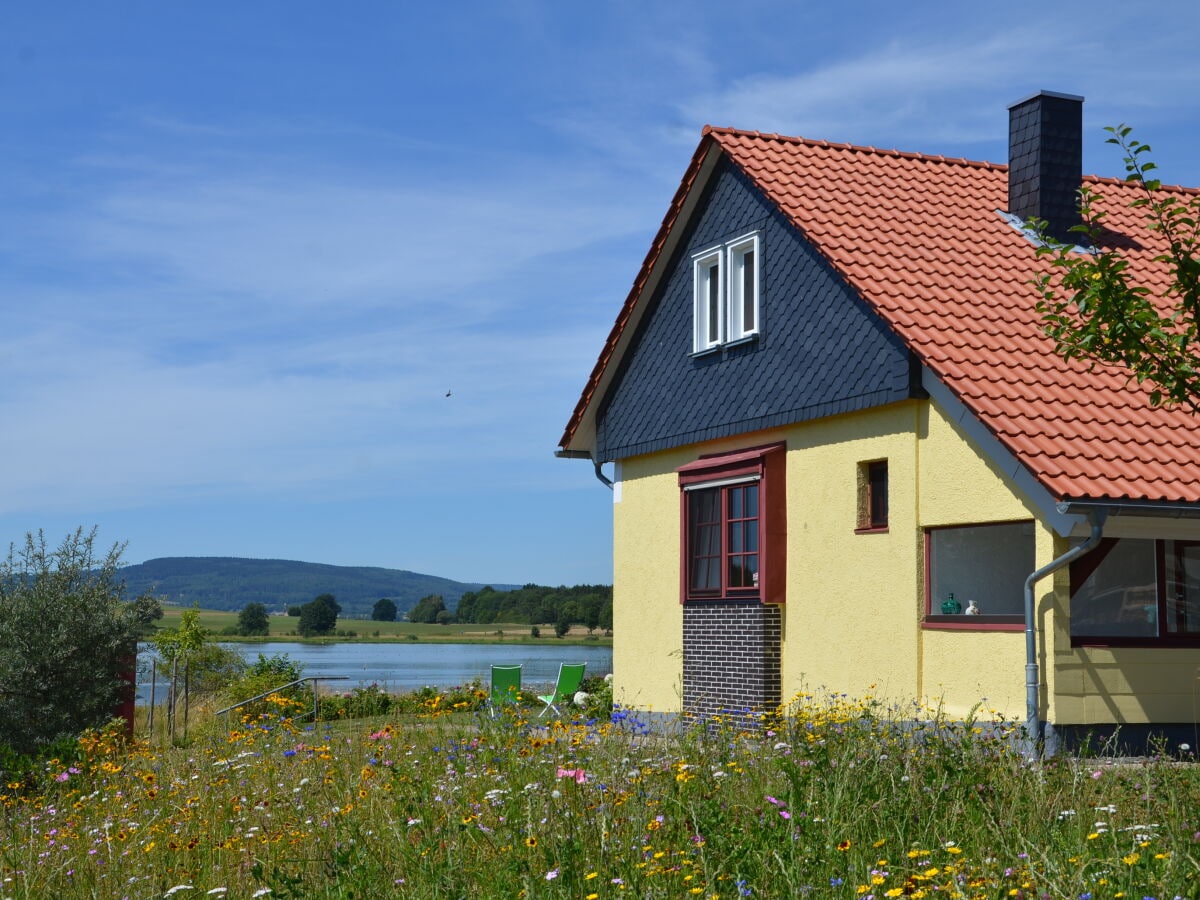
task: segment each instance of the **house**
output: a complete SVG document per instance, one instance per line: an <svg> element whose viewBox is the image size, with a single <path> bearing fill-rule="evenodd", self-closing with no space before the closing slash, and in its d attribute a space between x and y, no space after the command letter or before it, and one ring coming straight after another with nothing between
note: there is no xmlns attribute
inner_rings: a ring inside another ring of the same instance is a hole
<svg viewBox="0 0 1200 900"><path fill-rule="evenodd" d="M1010 157L1007 166L708 126L561 438L558 454L613 466L615 699L629 707L670 716L770 707L805 689L941 704L949 715L964 716L979 705L1055 744L1094 733L1194 741L1200 672L1200 420L1180 409L1156 409L1123 371L1062 360L1041 331L1032 279L1042 265L1024 221L1040 217L1059 236L1076 220L1076 191L1082 182L1102 195L1108 242L1119 242L1144 283L1166 284L1153 236L1130 205L1138 189L1117 179L1082 178L1082 98L1044 91L1010 107ZM1165 187L1185 200L1196 192Z"/></svg>

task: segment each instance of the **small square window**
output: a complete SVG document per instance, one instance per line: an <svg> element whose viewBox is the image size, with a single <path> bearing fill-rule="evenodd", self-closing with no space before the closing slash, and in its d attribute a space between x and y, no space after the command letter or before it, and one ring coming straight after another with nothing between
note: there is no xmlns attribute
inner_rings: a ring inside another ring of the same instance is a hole
<svg viewBox="0 0 1200 900"><path fill-rule="evenodd" d="M857 530L862 531L886 530L888 526L888 460L878 460L859 464L858 473L858 519Z"/></svg>

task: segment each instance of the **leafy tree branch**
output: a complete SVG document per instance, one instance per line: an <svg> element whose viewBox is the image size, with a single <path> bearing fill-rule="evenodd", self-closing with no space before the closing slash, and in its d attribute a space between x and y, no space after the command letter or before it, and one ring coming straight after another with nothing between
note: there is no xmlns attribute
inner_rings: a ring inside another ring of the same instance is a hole
<svg viewBox="0 0 1200 900"><path fill-rule="evenodd" d="M1200 193L1186 198L1163 190L1160 180L1150 175L1157 167L1149 158L1150 146L1132 138L1129 126L1108 127L1109 142L1123 149L1127 182L1138 185L1139 195L1129 206L1146 211L1146 228L1164 238L1167 249L1152 258L1169 272L1169 284L1160 294L1138 281L1120 247L1104 246L1104 211L1097 206L1100 195L1085 186L1079 190L1081 223L1072 229L1081 235L1080 247L1061 243L1047 235L1044 222L1034 222L1041 244L1037 255L1050 258L1051 270L1034 278L1042 299L1037 304L1045 333L1055 341L1056 352L1063 357L1126 367L1137 383L1149 382L1151 403L1156 406L1181 405L1200 413L1200 263Z"/></svg>

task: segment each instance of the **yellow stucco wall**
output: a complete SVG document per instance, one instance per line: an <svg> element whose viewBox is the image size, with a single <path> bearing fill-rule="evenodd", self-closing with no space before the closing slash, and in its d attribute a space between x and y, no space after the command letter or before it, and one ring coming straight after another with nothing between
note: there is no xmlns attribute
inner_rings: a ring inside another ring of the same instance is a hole
<svg viewBox="0 0 1200 900"><path fill-rule="evenodd" d="M798 691L830 691L858 696L872 693L885 698L912 699L919 689L917 612L921 550L914 527L917 403L897 405L869 413L836 417L787 430L788 585L782 666L782 693L785 700ZM859 462L888 459L890 530L885 534L856 534Z"/></svg>
<svg viewBox="0 0 1200 900"><path fill-rule="evenodd" d="M1019 498L1010 483L934 403L923 405L918 478L920 499L915 515L918 533L929 527L1034 519L1034 510ZM962 717L977 707L1023 723L1026 711L1025 672L1025 640L1023 632L971 631L941 631L929 629L922 632L922 700L931 704L941 703L948 714ZM1036 559L1038 566L1052 558L1053 535L1039 523L1035 531Z"/></svg>
<svg viewBox="0 0 1200 900"><path fill-rule="evenodd" d="M613 653L614 701L626 706L660 712L677 712L681 709L682 681L682 608L679 602L679 570L680 548L679 489L674 469L696 457L694 452L667 452L622 462L614 498L614 649Z"/></svg>
<svg viewBox="0 0 1200 900"><path fill-rule="evenodd" d="M924 527L1033 518L1032 512L1016 498L1004 479L931 402L911 402L857 415L839 417L792 429L788 434L789 590L783 672L785 698L793 690L821 688L858 696L868 692L899 705L914 700L942 707L949 715L964 715L981 704L1011 716L1024 717L1024 638L1022 633L987 631L940 631L923 629ZM856 534L856 467L859 462L886 457L889 469L889 531L885 534Z"/></svg>
<svg viewBox="0 0 1200 900"><path fill-rule="evenodd" d="M1026 714L1024 631L941 631L921 627L924 604L924 527L1035 519L1035 511L1018 496L1012 485L932 401L910 401L875 410L623 461L614 501L614 664L616 700L634 708L677 713L682 699L682 609L679 602L680 517L676 469L701 455L785 440L787 444L787 598L783 618L782 695L825 690L904 704L917 700L959 717L977 707L1023 723ZM1070 648L1066 572L1039 583L1037 590L1042 717L1060 723L1130 721L1190 721L1200 651L1084 650ZM889 528L886 533L856 534L858 463L885 458L889 467ZM1067 550L1067 542L1036 522L1036 565L1043 565Z"/></svg>

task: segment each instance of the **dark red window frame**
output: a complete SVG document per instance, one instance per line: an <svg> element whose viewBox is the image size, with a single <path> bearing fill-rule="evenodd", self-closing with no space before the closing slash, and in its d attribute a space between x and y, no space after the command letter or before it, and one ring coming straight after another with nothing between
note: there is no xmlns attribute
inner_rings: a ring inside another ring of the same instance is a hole
<svg viewBox="0 0 1200 900"><path fill-rule="evenodd" d="M1071 634L1071 647L1172 647L1191 648L1200 647L1200 631L1170 631L1165 626L1173 614L1178 618L1180 614L1179 599L1168 596L1168 587L1179 574L1171 572L1165 545L1169 539L1176 547L1192 547L1200 545L1200 541L1187 539L1137 538L1153 542L1156 582L1155 598L1158 633L1154 635L1083 635ZM1070 592L1073 610L1076 593L1122 538L1103 538L1098 546L1089 553L1072 562L1070 566Z"/></svg>
<svg viewBox="0 0 1200 900"><path fill-rule="evenodd" d="M783 442L726 453L706 455L678 469L681 525L680 600L757 599L764 603L782 603L785 595L786 545L785 446ZM757 584L745 573L757 570ZM707 574L695 585L695 575L702 571Z"/></svg>
<svg viewBox="0 0 1200 900"><path fill-rule="evenodd" d="M931 526L924 528L923 551L924 613L921 624L922 629L934 631L1023 631L1025 626L1023 614L984 614L975 616L955 615L944 615L936 608L941 599L931 596L932 580L932 533L960 528L978 528L1020 524L1025 524L1030 520L1020 519L991 522L978 522L947 526Z"/></svg>

